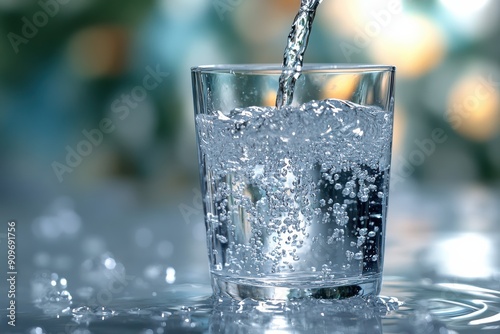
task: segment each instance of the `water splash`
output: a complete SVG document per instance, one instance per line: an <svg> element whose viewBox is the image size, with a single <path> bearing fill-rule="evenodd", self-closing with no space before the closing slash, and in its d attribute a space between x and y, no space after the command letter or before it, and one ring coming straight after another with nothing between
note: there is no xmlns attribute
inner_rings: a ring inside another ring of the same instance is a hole
<svg viewBox="0 0 500 334"><path fill-rule="evenodd" d="M32 300L36 307L42 309L45 314L58 316L61 315L69 314L73 297L67 289L68 284L67 280L55 273L41 272L35 275L31 282Z"/></svg>

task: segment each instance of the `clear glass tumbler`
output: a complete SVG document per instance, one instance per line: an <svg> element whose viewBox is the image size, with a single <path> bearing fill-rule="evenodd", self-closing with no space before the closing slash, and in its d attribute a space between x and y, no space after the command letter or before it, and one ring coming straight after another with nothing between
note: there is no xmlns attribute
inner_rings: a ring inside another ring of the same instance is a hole
<svg viewBox="0 0 500 334"><path fill-rule="evenodd" d="M212 285L215 294L230 296L237 299L284 300L307 297L318 298L343 298L378 294L381 289L392 138L395 68L391 66L312 64L304 66L297 80L291 105L278 109L274 107L278 82L282 69L280 65L222 65L193 67L192 74L197 138L199 151L200 172Z"/></svg>

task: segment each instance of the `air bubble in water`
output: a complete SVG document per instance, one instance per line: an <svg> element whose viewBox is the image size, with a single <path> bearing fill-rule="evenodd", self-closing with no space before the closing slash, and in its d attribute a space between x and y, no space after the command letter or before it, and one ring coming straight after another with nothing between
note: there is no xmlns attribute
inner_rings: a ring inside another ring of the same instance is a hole
<svg viewBox="0 0 500 334"><path fill-rule="evenodd" d="M280 110L273 107L251 107L225 112L223 117L205 114L196 116L200 147L209 174L205 175L207 188L213 189L206 201L213 204L208 213L214 218L207 223L213 249L219 251L211 268L231 277L240 273L265 277L267 273L291 273L290 263L297 255L304 263L296 262L294 270L308 270L301 265L321 267L335 247L341 249L365 245L369 231L365 229L358 230L355 236L352 232L358 226L366 226L377 212L372 205L382 203L374 194L384 188L375 183L385 171L380 164L380 157L386 154L390 140L392 120L389 113L378 108L359 106L349 102L331 99L306 103L300 106L285 106ZM346 258L350 261L355 258L355 253L346 251ZM357 127L363 136L353 136L351 131ZM350 276L347 263L339 267ZM363 207L363 213L355 209L361 202ZM310 128L319 129L311 133ZM352 145L345 145L353 140Z"/></svg>
<svg viewBox="0 0 500 334"><path fill-rule="evenodd" d="M221 243L226 243L228 242L227 238L221 235L217 234L216 237Z"/></svg>
<svg viewBox="0 0 500 334"><path fill-rule="evenodd" d="M359 236L357 239L357 244L356 244L358 247L364 244L366 240L366 237L364 236Z"/></svg>

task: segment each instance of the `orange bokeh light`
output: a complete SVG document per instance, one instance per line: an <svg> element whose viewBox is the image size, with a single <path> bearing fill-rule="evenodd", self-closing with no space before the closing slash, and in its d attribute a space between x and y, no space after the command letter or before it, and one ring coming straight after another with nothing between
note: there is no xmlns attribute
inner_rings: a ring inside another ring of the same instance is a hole
<svg viewBox="0 0 500 334"><path fill-rule="evenodd" d="M70 43L68 51L68 55L75 71L82 76L92 78L97 77L117 75L121 73L126 63L126 51L128 44L129 34L124 28L117 26L94 26L82 30L73 37Z"/></svg>
<svg viewBox="0 0 500 334"><path fill-rule="evenodd" d="M381 34L380 38L373 41L369 47L370 52L374 60L379 63L395 65L397 67L398 75L408 77L415 77L420 76L428 72L440 64L444 57L446 52L446 43L444 34L439 27L432 20L420 15L410 15L400 19L392 25L390 29L385 29Z"/></svg>
<svg viewBox="0 0 500 334"><path fill-rule="evenodd" d="M482 77L469 75L458 81L452 88L448 98L447 120L456 131L462 135L468 138L479 141L485 141L490 139L499 132L500 115L499 111L500 105L500 96L494 85Z"/></svg>
<svg viewBox="0 0 500 334"><path fill-rule="evenodd" d="M347 100L351 98L357 87L359 82L359 76L355 75L344 75L340 76L335 76L328 80L322 91L322 99L333 98Z"/></svg>
<svg viewBox="0 0 500 334"><path fill-rule="evenodd" d="M262 106L270 107L274 107L276 104L277 91L269 91L263 96Z"/></svg>

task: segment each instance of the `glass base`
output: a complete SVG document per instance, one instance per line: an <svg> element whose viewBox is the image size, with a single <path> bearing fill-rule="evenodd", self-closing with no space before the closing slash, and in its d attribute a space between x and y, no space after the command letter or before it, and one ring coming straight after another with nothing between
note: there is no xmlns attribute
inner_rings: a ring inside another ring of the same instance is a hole
<svg viewBox="0 0 500 334"><path fill-rule="evenodd" d="M319 286L292 287L257 284L226 279L227 277L212 275L212 285L216 295L228 296L237 300L242 300L248 298L266 301L270 300L283 301L306 298L323 299L344 299L357 296L374 296L380 293L382 278L381 274L356 279L342 280L342 282L333 282Z"/></svg>

